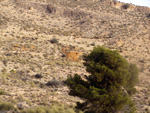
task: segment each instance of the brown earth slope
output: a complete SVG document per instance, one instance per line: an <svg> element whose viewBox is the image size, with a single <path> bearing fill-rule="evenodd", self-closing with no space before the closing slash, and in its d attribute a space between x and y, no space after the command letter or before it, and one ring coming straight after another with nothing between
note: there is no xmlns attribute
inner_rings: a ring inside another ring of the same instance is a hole
<svg viewBox="0 0 150 113"><path fill-rule="evenodd" d="M129 62L136 63L140 70L140 74L139 76L140 82L136 87L138 91L136 95L133 97L139 113L143 113L150 110L150 37L150 22L149 13L150 9L146 7L135 6L131 4L127 4L114 1L94 0L92 1L86 0L17 0L0 0L0 89L8 93L7 95L1 95L1 100L13 102L17 105L21 102L26 102L28 108L35 105L49 105L56 101L66 104L73 104L80 99L69 96L67 87L63 85L63 82L69 74L78 73L82 75L86 73L81 60L74 61L67 58L67 55L63 53L62 48L69 47L70 49L64 51L82 53L88 54L95 46L100 45L112 49L117 49ZM56 86L48 86L48 83L53 81L58 82ZM39 74L43 77L38 79L34 76Z"/></svg>

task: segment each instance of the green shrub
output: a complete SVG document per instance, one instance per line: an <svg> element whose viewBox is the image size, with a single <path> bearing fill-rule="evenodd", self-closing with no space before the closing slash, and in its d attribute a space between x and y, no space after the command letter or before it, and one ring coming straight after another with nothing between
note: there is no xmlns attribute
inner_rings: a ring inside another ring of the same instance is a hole
<svg viewBox="0 0 150 113"><path fill-rule="evenodd" d="M57 105L53 105L51 108L49 113L75 113L74 109L67 107L66 107L63 105L58 105L60 106Z"/></svg>
<svg viewBox="0 0 150 113"><path fill-rule="evenodd" d="M126 4L122 5L123 10L124 9L126 9L130 8L130 4Z"/></svg>
<svg viewBox="0 0 150 113"><path fill-rule="evenodd" d="M56 38L51 39L50 41L52 44L57 43L58 43L58 39Z"/></svg>
<svg viewBox="0 0 150 113"><path fill-rule="evenodd" d="M22 113L49 113L49 108L47 107L43 107L39 106L41 107L32 108L23 110L23 111L20 112Z"/></svg>
<svg viewBox="0 0 150 113"><path fill-rule="evenodd" d="M13 104L5 102L0 102L0 111L8 111L14 109L14 108Z"/></svg>
<svg viewBox="0 0 150 113"><path fill-rule="evenodd" d="M4 91L0 89L0 95L5 95L8 94Z"/></svg>
<svg viewBox="0 0 150 113"><path fill-rule="evenodd" d="M119 51L114 51L101 47L97 47L88 55L84 57L84 66L86 67L86 71L91 75L85 75L84 78L77 74L76 73L74 77L70 76L66 81L66 82L70 89L70 95L77 96L84 100L83 104L79 102L77 104L77 108L80 109L86 113L113 113L124 110L124 111L133 112L135 111L134 104L131 99L131 95L135 93L136 93L136 89L134 87L135 85L138 81L138 70L135 64L130 64L117 52Z"/></svg>
<svg viewBox="0 0 150 113"><path fill-rule="evenodd" d="M67 106L61 105L63 104L57 104L59 105L56 104L54 105L50 106L52 107L44 106L39 106L34 108L28 109L21 111L21 113L81 113L83 112L79 112L79 111Z"/></svg>
<svg viewBox="0 0 150 113"><path fill-rule="evenodd" d="M57 79L52 79L52 80L47 82L46 85L46 86L59 87L63 85L63 82L61 81L55 80Z"/></svg>

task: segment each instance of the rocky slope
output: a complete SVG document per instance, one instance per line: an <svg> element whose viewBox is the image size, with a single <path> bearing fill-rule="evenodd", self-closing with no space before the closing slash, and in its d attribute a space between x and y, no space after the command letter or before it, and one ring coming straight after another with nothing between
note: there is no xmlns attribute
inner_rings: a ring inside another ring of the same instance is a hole
<svg viewBox="0 0 150 113"><path fill-rule="evenodd" d="M11 102L18 106L22 102L26 103L26 107L30 107L36 105L49 105L56 101L66 104L73 104L80 99L68 95L68 90L63 82L67 77L67 75L77 73L82 75L86 73L83 65L80 56L75 56L68 52L88 53L96 46L100 45L112 49L117 49L129 62L136 63L140 70L139 80L140 80L136 87L138 91L136 95L133 97L139 113L146 112L150 109L150 31L150 22L149 13L150 9L146 7L135 6L131 4L127 4L108 0L95 0L91 1L87 0L18 0L1 0L0 3L0 85L0 89L8 93L5 95L1 95L1 100ZM67 52L72 56L67 56L61 49L68 47ZM69 59L78 59L74 61Z"/></svg>

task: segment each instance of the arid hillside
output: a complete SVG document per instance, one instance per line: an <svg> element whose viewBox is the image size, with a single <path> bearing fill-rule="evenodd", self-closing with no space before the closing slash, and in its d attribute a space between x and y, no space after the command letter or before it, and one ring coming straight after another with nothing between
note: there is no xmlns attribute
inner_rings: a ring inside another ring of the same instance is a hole
<svg viewBox="0 0 150 113"><path fill-rule="evenodd" d="M137 112L140 113L150 113L150 8L132 5L110 0L0 0L0 92L6 92L1 94L0 95L0 101L6 101L14 104L16 108L21 109L30 108L34 106L45 105L49 106L54 103L62 103L66 105L75 105L76 101L83 101L76 97L68 96L68 89L64 83L68 75L73 75L77 73L82 75L87 74L83 65L82 55L87 54L96 46L103 46L114 50L115 49L119 51L123 57L125 57L129 62L137 64L140 71L139 78L140 80L136 87L138 92L133 97L136 104Z"/></svg>

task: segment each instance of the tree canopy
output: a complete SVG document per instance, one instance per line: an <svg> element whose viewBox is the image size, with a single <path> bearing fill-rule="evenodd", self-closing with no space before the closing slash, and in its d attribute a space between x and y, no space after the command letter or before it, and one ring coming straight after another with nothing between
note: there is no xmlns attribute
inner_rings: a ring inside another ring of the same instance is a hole
<svg viewBox="0 0 150 113"><path fill-rule="evenodd" d="M131 64L127 62L127 60L120 55L118 51L114 50L107 49L102 47L95 47L92 52L88 55L84 56L84 66L86 67L86 71L91 75L87 75L81 76L77 74L73 76L68 77L66 81L67 84L70 89L70 93L69 94L73 96L77 96L84 100L84 102L80 103L81 102L77 102L77 108L85 112L86 113L115 113L115 112L123 110L127 112L133 112L135 111L134 104L131 98L132 95L136 93L136 89L134 87L138 81L138 69L135 64Z"/></svg>

